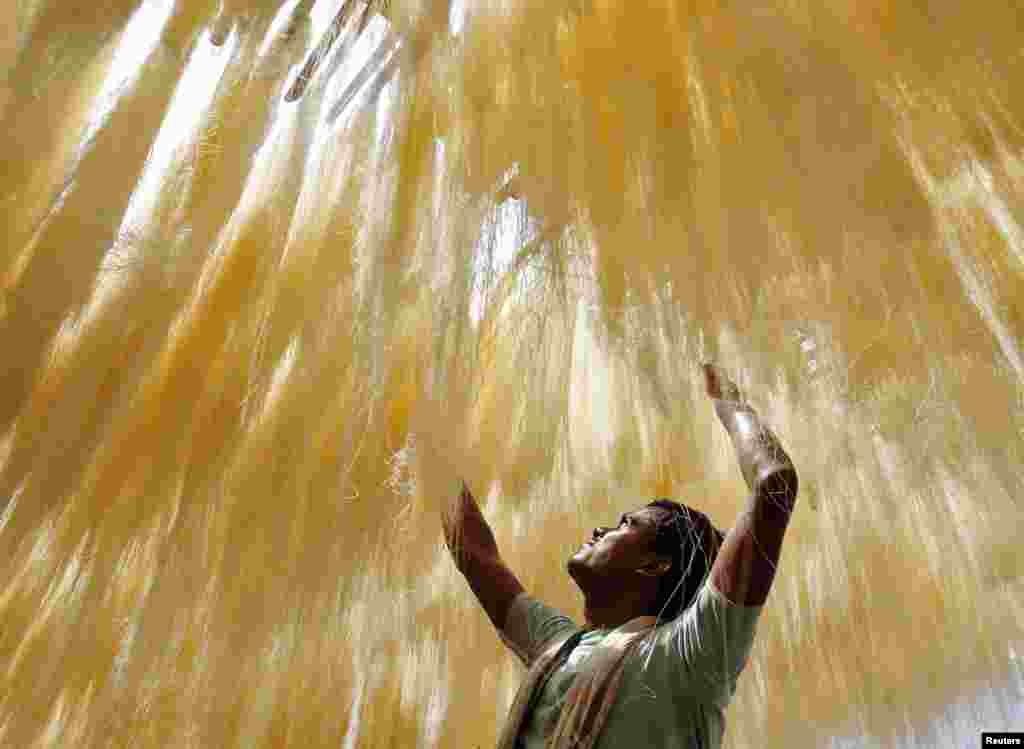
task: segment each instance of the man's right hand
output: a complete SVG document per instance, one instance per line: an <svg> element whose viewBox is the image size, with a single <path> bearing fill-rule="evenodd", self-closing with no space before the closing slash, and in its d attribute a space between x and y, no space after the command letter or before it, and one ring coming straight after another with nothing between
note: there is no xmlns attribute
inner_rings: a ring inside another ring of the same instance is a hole
<svg viewBox="0 0 1024 749"><path fill-rule="evenodd" d="M446 545L455 560L457 567L461 570L470 550L480 553L488 551L490 546L494 544L494 553L498 552L491 530L480 512L476 501L467 484L463 481L458 501L453 508L447 509L442 513L442 522Z"/></svg>

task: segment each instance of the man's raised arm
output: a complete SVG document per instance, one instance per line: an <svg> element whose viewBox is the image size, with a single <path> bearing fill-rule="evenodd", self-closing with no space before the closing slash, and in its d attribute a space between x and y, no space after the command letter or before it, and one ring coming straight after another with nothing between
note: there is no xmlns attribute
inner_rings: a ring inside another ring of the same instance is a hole
<svg viewBox="0 0 1024 749"><path fill-rule="evenodd" d="M742 605L755 606L764 604L773 581L784 535L797 494L798 486L797 474L789 457L771 431L761 423L756 413L742 397L737 387L716 367L705 365L704 372L708 395L712 398L717 415L730 436L745 480L752 493L749 507L740 517L726 538L711 571L711 578L716 588L731 602Z"/></svg>
<svg viewBox="0 0 1024 749"><path fill-rule="evenodd" d="M509 609L513 601L524 589L520 582L502 560L492 531L482 514L473 495L464 482L458 503L453 512L443 514L442 519L446 543L453 556L456 566L466 579L490 619L499 632L503 631Z"/></svg>

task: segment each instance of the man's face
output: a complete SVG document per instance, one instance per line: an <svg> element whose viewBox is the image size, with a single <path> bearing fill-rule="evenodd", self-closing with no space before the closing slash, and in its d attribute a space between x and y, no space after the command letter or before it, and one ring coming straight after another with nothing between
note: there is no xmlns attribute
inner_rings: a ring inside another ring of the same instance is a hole
<svg viewBox="0 0 1024 749"><path fill-rule="evenodd" d="M569 560L567 566L570 575L577 579L580 574L589 577L618 576L628 572L633 573L656 560L654 545L656 534L655 521L660 510L656 508L642 508L623 515L616 527L601 527L594 529L591 536Z"/></svg>

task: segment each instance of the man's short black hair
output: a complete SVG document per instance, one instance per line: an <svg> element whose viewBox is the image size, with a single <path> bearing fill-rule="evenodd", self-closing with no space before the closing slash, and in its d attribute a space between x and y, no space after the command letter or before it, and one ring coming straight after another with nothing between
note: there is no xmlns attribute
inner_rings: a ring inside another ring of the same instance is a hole
<svg viewBox="0 0 1024 749"><path fill-rule="evenodd" d="M658 499L649 503L646 507L664 510L656 514L656 528L655 553L672 558L672 568L662 577L659 590L656 614L659 622L669 621L677 617L691 605L710 571L724 537L723 533L714 527L707 516L698 511L669 499Z"/></svg>

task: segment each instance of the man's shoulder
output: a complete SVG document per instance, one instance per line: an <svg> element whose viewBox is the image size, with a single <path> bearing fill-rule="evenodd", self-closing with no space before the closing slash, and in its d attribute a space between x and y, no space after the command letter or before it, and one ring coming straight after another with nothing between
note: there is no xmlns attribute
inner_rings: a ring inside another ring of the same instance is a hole
<svg viewBox="0 0 1024 749"><path fill-rule="evenodd" d="M581 629L573 620L561 612L524 591L512 601L501 636L503 640L523 662L530 665L542 652L555 645L559 645Z"/></svg>
<svg viewBox="0 0 1024 749"><path fill-rule="evenodd" d="M636 670L655 682L663 682L677 692L692 692L699 695L725 687L730 693L749 656L762 606L740 606L732 603L708 581L701 589L691 606L675 619L656 626L636 650L631 660L631 670Z"/></svg>

